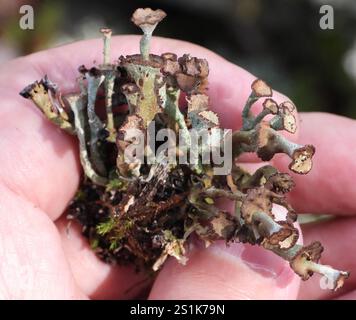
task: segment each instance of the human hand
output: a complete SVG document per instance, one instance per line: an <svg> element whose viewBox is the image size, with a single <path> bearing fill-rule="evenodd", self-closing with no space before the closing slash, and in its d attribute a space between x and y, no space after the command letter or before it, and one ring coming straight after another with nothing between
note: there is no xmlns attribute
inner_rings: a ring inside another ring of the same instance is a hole
<svg viewBox="0 0 356 320"><path fill-rule="evenodd" d="M101 61L101 40L90 40L41 52L9 62L0 67L0 93L1 99L0 124L0 298L50 299L129 298L137 296L143 286L135 285L143 279L127 267L110 266L97 258L80 232L80 227L73 224L67 231L67 222L63 212L76 191L80 178L80 170L76 141L47 121L31 103L21 98L18 93L28 84L46 75L61 87L62 92L76 91L77 67L82 64L90 66L96 61ZM320 289L318 274L303 285L285 261L262 248L239 244L233 244L227 249L224 243L215 244L207 249L193 248L186 266L182 266L172 259L167 262L153 284L149 294L150 299L263 299L332 298L337 297L356 298L356 278L352 275L356 270L356 259L353 255L355 234L356 190L353 177L356 172L354 140L356 129L354 120L323 113L302 113L299 131L291 139L315 145L316 151L313 170L306 176L294 176L297 186L291 193L290 200L297 212L320 213L331 213L341 217L331 221L303 228L305 242L320 239L325 247L323 262L352 272L351 277L337 294ZM250 86L255 77L206 49L185 42L154 37L152 44L152 52L159 53L170 51L181 55L188 52L195 56L207 59L210 65L209 92L212 109L219 113L222 124L225 128L237 129L241 124L241 110L251 90ZM138 52L138 36L119 36L112 39L112 52L118 55ZM278 155L270 162L284 172L288 172L288 159ZM250 167L259 165L256 159L245 159ZM276 92L273 98L278 102L288 100Z"/></svg>

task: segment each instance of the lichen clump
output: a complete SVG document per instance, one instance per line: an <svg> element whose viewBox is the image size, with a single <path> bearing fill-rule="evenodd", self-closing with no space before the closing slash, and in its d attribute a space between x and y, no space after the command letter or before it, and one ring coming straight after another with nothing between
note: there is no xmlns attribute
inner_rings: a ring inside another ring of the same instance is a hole
<svg viewBox="0 0 356 320"><path fill-rule="evenodd" d="M187 244L193 234L208 245L217 240L236 241L262 246L290 262L291 268L305 281L315 272L327 276L335 290L343 285L349 274L318 263L323 249L318 241L303 247L297 243L300 234L294 224L297 214L286 200L286 194L295 186L291 176L267 164L252 174L242 169L235 161L242 153L255 152L261 160L268 161L277 153L284 153L292 159L288 169L299 174L307 174L312 168L312 160L315 150L312 145L300 145L288 140L282 132L296 133L296 109L291 102L276 103L272 90L264 81L257 79L251 84L251 93L242 112L243 126L235 132L221 130L218 115L209 110L209 97L207 93L208 63L204 58L191 57L188 53L179 58L175 53L150 54L150 40L154 29L166 15L163 11L147 9L135 10L131 21L143 30L140 46L140 54L121 56L112 64L110 56L111 29L102 29L104 44L103 64L89 68L80 65L78 81L80 92L66 95L62 95L59 87L46 77L26 87L20 94L32 100L50 121L78 139L84 177L76 196L69 205L68 217L81 223L83 232L98 255L106 261L134 265L137 269L158 271L169 255L186 264ZM216 199L227 199L235 202L235 210L232 214L216 206ZM287 212L284 220L277 220L272 211L274 204L283 206ZM224 163L215 163L222 150L225 161L232 164L224 172ZM251 109L258 100L264 107L259 114L253 115ZM193 156L193 161L187 161L187 155ZM206 138L196 140L198 134Z"/></svg>

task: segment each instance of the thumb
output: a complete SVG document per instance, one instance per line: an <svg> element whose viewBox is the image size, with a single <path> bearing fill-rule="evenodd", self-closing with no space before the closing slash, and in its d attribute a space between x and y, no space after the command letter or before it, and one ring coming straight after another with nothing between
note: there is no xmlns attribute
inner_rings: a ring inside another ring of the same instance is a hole
<svg viewBox="0 0 356 320"><path fill-rule="evenodd" d="M158 276L150 294L150 299L228 299L296 299L298 293L300 281L298 276L294 274L288 263L271 252L259 247L246 244L234 243L228 247L221 241L211 245L208 249L193 248L189 255L189 259L185 267L171 259L167 262ZM273 213L278 214L278 207Z"/></svg>

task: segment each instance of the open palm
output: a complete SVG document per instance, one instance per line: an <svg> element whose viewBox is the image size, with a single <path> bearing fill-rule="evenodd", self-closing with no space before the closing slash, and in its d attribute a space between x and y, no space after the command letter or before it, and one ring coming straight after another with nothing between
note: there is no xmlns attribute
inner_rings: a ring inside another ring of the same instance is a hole
<svg viewBox="0 0 356 320"><path fill-rule="evenodd" d="M97 61L101 62L101 43L97 40L90 40L41 52L14 60L0 67L0 277L0 298L50 299L129 298L142 294L143 285L137 285L143 278L128 267L110 266L99 260L80 233L80 227L74 223L69 229L63 212L76 191L80 178L80 170L76 141L46 120L32 104L19 96L19 91L28 84L46 75L61 87L62 92L76 91L77 67L82 64L90 66ZM320 240L326 247L323 262L351 272L351 276L343 289L336 294L320 288L318 275L301 285L299 279L284 261L263 249L246 245L234 244L227 248L222 244L216 244L207 249L194 249L189 255L188 266L182 267L172 260L168 261L148 292L151 299L259 299L332 298L337 297L356 298L356 257L353 253L356 236L356 188L354 182L356 171L356 121L325 113L300 114L300 134L292 138L316 146L315 164L311 173L306 176L294 176L297 186L291 194L290 201L298 212L338 214L338 219L303 228L305 242ZM179 54L188 53L209 60L210 78L209 94L213 110L219 113L224 127L235 129L241 125L240 115L243 104L250 92L250 85L255 77L206 49L184 42L154 37L152 44L152 52L159 53L170 51ZM116 56L137 53L139 39L134 36L119 36L112 39L112 51ZM286 173L288 159L282 156L276 156L272 164ZM278 103L286 99L276 92L274 98ZM246 159L252 163L258 160Z"/></svg>

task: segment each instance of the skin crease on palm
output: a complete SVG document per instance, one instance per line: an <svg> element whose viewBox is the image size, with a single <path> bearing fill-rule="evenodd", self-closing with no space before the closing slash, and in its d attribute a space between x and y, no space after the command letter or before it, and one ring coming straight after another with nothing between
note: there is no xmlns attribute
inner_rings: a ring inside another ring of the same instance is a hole
<svg viewBox="0 0 356 320"><path fill-rule="evenodd" d="M110 266L100 261L91 250L80 232L80 227L74 222L68 230L64 210L77 189L80 178L80 167L75 139L49 123L33 105L17 93L27 85L47 74L66 93L78 90L75 80L78 74L77 67L82 64L89 66L102 61L102 42L98 39L75 43L26 56L4 64L0 68L0 151L0 299L109 299L134 298L142 291L141 276L136 274L128 267ZM297 186L291 193L289 200L298 212L335 214L337 218L331 221L302 228L304 243L319 239L325 247L322 262L351 272L351 276L341 290L335 293L320 288L318 275L313 276L309 281L301 283L285 261L260 248L233 243L228 249L222 242L205 249L198 244L192 245L187 266L182 266L172 259L168 261L148 291L149 299L295 299L356 298L356 257L353 253L356 239L356 191L354 180L356 173L355 151L356 121L325 113L301 113L298 133L290 138L304 144L314 144L316 148L313 170L306 176L294 176ZM223 126L234 129L241 125L241 110L250 92L250 86L255 77L244 70L204 48L185 42L155 37L150 48L153 53L173 52L179 55L186 53L207 59L210 65L209 88L212 109L219 113ZM112 39L112 58L121 55L137 53L139 49L139 36L117 36ZM271 163L284 172L288 172L288 158L277 155ZM254 157L242 159L251 163L244 166L255 168L260 165ZM278 102L288 100L276 91L273 98Z"/></svg>

